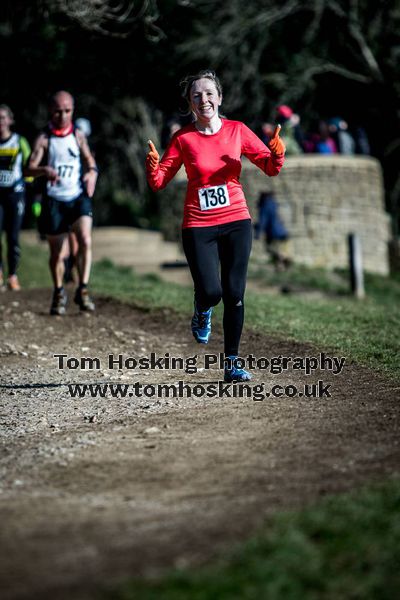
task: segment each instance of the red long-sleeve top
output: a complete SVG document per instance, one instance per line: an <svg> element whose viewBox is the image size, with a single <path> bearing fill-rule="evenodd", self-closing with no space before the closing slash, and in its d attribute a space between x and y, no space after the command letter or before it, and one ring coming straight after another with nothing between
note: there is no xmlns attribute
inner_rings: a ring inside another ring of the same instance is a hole
<svg viewBox="0 0 400 600"><path fill-rule="evenodd" d="M222 127L217 133L209 135L199 132L193 124L187 125L174 134L156 170L152 172L147 165L147 179L150 186L154 191L163 189L174 176L183 164L187 174L188 182L182 228L212 226L250 218L245 196L239 180L241 172L241 155L245 156L270 177L278 174L284 162L284 157L273 155L267 146L242 122L222 119ZM206 188L215 198L229 196L229 200L222 205L218 203L206 211L200 197L207 198ZM223 186L223 192L219 187Z"/></svg>

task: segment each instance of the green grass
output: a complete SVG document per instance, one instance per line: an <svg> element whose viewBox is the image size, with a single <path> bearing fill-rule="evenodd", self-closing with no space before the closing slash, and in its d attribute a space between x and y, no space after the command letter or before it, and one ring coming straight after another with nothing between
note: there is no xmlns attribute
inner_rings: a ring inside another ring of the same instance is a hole
<svg viewBox="0 0 400 600"><path fill-rule="evenodd" d="M344 270L329 270L321 268L312 268L302 265L293 264L289 269L282 271L276 271L272 263L267 260L251 259L248 272L249 279L259 282L267 286L272 286L287 287L297 291L307 291L316 290L334 295L346 295L349 290L349 280L348 273Z"/></svg>
<svg viewBox="0 0 400 600"><path fill-rule="evenodd" d="M40 246L22 245L21 252L21 262L19 268L18 275L23 288L31 288L52 286L51 278L48 263L48 258L47 243L43 242Z"/></svg>
<svg viewBox="0 0 400 600"><path fill-rule="evenodd" d="M269 518L258 535L211 566L171 572L155 581L132 580L106 598L114 600L349 600L393 600L400 595L400 480L393 481L356 492L329 497L303 511L280 513Z"/></svg>
<svg viewBox="0 0 400 600"><path fill-rule="evenodd" d="M282 271L276 271L272 263L267 260L254 259L249 263L249 279L260 282L266 286L275 286L291 289L296 293L315 291L323 292L333 298L350 295L350 274L348 269L335 269L313 268L303 265L293 264L289 269ZM388 277L365 273L364 277L367 296L384 303L391 303L399 300L400 288L400 273L394 274Z"/></svg>
<svg viewBox="0 0 400 600"><path fill-rule="evenodd" d="M334 300L329 298L310 299L294 296L281 296L277 297L249 294L246 303L249 316L247 322L257 329L295 340L308 341L323 349L338 352L347 358L356 360L365 365L395 374L398 373L400 347L399 342L400 314L396 305L390 306L371 297L361 302L349 297Z"/></svg>
<svg viewBox="0 0 400 600"><path fill-rule="evenodd" d="M246 325L267 335L311 343L325 351L333 351L367 366L378 369L395 377L399 374L400 340L400 279L366 275L366 300L357 300L350 295L333 295L310 297L301 293L281 294L248 291L246 295ZM192 288L161 281L156 275L139 276L126 267L116 267L109 261L103 261L94 265L92 274L91 287L96 294L109 295L147 310L167 307L189 317L192 309ZM33 287L50 285L46 245L42 247L28 247L23 250L20 273L23 286ZM324 275L319 272L314 273L309 269L299 268L300 272L307 273L306 279L309 283L312 278L322 280ZM220 318L222 309L220 305L216 311L216 318ZM290 273L284 273L288 278ZM325 279L331 275L325 274Z"/></svg>

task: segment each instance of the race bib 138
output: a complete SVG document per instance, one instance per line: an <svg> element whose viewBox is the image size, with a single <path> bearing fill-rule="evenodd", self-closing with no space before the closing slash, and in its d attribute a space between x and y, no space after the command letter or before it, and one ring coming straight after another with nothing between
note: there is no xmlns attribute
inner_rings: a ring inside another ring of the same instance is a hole
<svg viewBox="0 0 400 600"><path fill-rule="evenodd" d="M229 195L226 183L221 185L198 189L198 193L200 205L201 210L208 210L216 208L222 208L230 205Z"/></svg>

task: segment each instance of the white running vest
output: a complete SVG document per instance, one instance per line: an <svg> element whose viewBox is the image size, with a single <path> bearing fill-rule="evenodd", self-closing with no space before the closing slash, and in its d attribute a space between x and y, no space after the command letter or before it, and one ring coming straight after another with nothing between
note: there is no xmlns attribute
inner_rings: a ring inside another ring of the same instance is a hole
<svg viewBox="0 0 400 600"><path fill-rule="evenodd" d="M53 184L49 181L47 183L47 195L57 200L67 202L72 201L79 197L83 191L81 180L81 164L80 149L76 137L73 132L64 137L58 137L50 134L48 142L48 165L54 168L57 172L60 179L57 183Z"/></svg>
<svg viewBox="0 0 400 600"><path fill-rule="evenodd" d="M20 145L20 136L14 132L6 142L0 142L0 187L11 187L18 183L22 183L22 190L23 188L22 165L22 153Z"/></svg>

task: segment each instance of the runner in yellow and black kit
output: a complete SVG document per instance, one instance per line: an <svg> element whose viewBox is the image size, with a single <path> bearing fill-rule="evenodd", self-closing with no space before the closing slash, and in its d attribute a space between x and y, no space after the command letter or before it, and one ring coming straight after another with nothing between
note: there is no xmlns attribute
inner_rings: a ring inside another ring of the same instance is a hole
<svg viewBox="0 0 400 600"><path fill-rule="evenodd" d="M77 237L79 249L78 254L79 285L75 294L74 301L83 311L93 311L95 306L89 295L88 288L92 257L91 248L92 213L92 197L94 193L98 171L96 163L83 133L73 126L74 99L67 91L59 91L52 98L50 104L50 121L46 130L36 139L26 173L35 177L42 176L46 177L47 183L39 225L40 231L47 236L50 250L50 268L54 284L54 290L50 314L55 315L65 315L67 298L63 285L63 279L65 267L64 260L68 255L68 233L73 230Z"/></svg>
<svg viewBox="0 0 400 600"><path fill-rule="evenodd" d="M19 236L25 209L25 185L23 175L23 168L30 155L30 148L26 139L18 134L10 131L14 121L12 110L3 103L0 107L0 237L3 229L6 233L7 243L7 259L8 265L7 288L13 291L20 291L20 285L16 274L20 255ZM1 238L0 241L0 286L4 286L4 279Z"/></svg>

